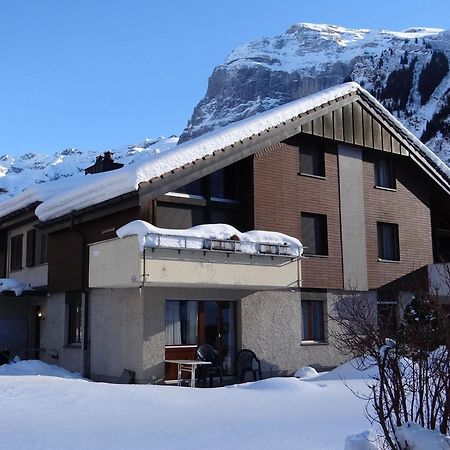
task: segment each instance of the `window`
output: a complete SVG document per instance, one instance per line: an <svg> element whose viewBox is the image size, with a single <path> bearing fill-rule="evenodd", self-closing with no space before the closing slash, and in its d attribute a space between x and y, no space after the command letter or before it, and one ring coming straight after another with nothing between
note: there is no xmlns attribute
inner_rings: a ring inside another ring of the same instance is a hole
<svg viewBox="0 0 450 450"><path fill-rule="evenodd" d="M68 345L81 344L81 323L82 307L81 292L66 292L66 300L67 322L67 341Z"/></svg>
<svg viewBox="0 0 450 450"><path fill-rule="evenodd" d="M377 312L378 326L383 333L388 336L393 334L397 329L397 317L398 301L398 297L396 293L391 291L378 291L377 298L378 296L377 308Z"/></svg>
<svg viewBox="0 0 450 450"><path fill-rule="evenodd" d="M32 267L38 264L42 264L48 262L47 243L47 235L35 230L36 229L32 229L27 231L26 238L26 267Z"/></svg>
<svg viewBox="0 0 450 450"><path fill-rule="evenodd" d="M178 188L173 192L179 193L186 194L190 196L193 195L191 196L205 197L206 195L206 180L205 178L201 178Z"/></svg>
<svg viewBox="0 0 450 450"><path fill-rule="evenodd" d="M327 219L326 215L305 213L301 213L301 239L302 243L305 247L305 255L328 255L327 228Z"/></svg>
<svg viewBox="0 0 450 450"><path fill-rule="evenodd" d="M165 318L166 326L165 330L166 338L166 345L195 345L198 341L198 301L180 301L170 300L166 301L165 314Z"/></svg>
<svg viewBox="0 0 450 450"><path fill-rule="evenodd" d="M315 141L306 140L305 142L301 144L299 149L300 161L300 174L312 175L316 176L325 177L325 162L323 144Z"/></svg>
<svg viewBox="0 0 450 450"><path fill-rule="evenodd" d="M238 198L238 176L236 168L236 165L231 165L219 170L212 173L209 178L210 184L210 193L212 198L220 199L237 200Z"/></svg>
<svg viewBox="0 0 450 450"><path fill-rule="evenodd" d="M378 187L383 187L388 188L395 189L395 180L393 163L392 159L386 158L378 158L375 162L375 185Z"/></svg>
<svg viewBox="0 0 450 450"><path fill-rule="evenodd" d="M209 175L182 186L174 191L175 193L204 198L238 200L238 181L236 165L231 165L214 172Z"/></svg>
<svg viewBox="0 0 450 450"><path fill-rule="evenodd" d="M11 238L10 269L11 271L22 270L22 265L23 243L23 235L21 234Z"/></svg>
<svg viewBox="0 0 450 450"><path fill-rule="evenodd" d="M399 244L399 240L398 225L390 223L379 222L377 223L378 235L378 257L383 260L400 261Z"/></svg>
<svg viewBox="0 0 450 450"><path fill-rule="evenodd" d="M324 331L324 301L302 301L302 339L305 341L313 341L322 342L325 340Z"/></svg>

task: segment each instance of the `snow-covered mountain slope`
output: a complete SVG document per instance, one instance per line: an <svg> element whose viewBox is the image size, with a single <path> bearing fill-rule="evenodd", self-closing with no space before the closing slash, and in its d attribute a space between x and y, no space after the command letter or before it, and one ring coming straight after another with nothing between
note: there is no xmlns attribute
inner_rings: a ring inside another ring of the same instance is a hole
<svg viewBox="0 0 450 450"><path fill-rule="evenodd" d="M37 184L75 176L84 176L84 169L93 164L97 155L103 152L98 150L82 151L78 149L67 149L54 154L28 153L18 156L4 155L0 156L0 201L6 200L11 197L15 196L25 189ZM138 145L131 145L112 150L116 162L127 164L144 161L176 145L178 141L177 135L168 138L148 139Z"/></svg>
<svg viewBox="0 0 450 450"><path fill-rule="evenodd" d="M180 143L205 132L346 81L356 81L383 103L388 109L418 137L425 141L445 162L450 163L450 73L449 69L450 51L450 31L430 28L411 28L401 32L352 29L329 25L307 24L295 24L280 36L259 39L241 46L232 51L223 64L215 68L210 78L206 95L194 109L192 117L180 138Z"/></svg>

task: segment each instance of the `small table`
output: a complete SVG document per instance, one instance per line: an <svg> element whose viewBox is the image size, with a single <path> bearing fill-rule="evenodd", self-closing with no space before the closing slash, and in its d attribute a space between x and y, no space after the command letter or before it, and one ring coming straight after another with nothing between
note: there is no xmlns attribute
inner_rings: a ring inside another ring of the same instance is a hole
<svg viewBox="0 0 450 450"><path fill-rule="evenodd" d="M182 377L182 372L191 372L191 379L190 386L195 388L195 374L197 366L205 365L209 365L212 363L208 361L190 360L165 360L166 363L170 363L177 364L178 368L178 376L177 385L181 387Z"/></svg>

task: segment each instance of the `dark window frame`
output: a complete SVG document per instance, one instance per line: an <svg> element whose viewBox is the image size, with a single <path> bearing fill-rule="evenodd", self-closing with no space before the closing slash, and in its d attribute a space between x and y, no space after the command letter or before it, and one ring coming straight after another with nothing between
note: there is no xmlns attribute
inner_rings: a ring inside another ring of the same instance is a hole
<svg viewBox="0 0 450 450"><path fill-rule="evenodd" d="M304 252L305 256L329 256L328 239L328 222L327 215L305 212L301 212L300 223L301 221L301 240L305 248ZM307 224L307 220L311 220L315 223L312 226ZM314 239L314 243L311 242L310 238ZM310 237L309 233L314 233Z"/></svg>
<svg viewBox="0 0 450 450"><path fill-rule="evenodd" d="M323 142L312 140L307 140L299 144L299 175L311 176L313 177L324 178L326 177L325 156L325 150Z"/></svg>
<svg viewBox="0 0 450 450"><path fill-rule="evenodd" d="M194 198L220 202L223 201L230 201L235 203L239 202L240 195L239 182L239 168L236 164L232 164L177 188L172 191L172 193L185 195Z"/></svg>
<svg viewBox="0 0 450 450"><path fill-rule="evenodd" d="M375 187L379 188L390 189L396 190L396 184L395 167L393 159L389 157L377 157L374 164L374 173Z"/></svg>
<svg viewBox="0 0 450 450"><path fill-rule="evenodd" d="M39 252L39 257L37 261L38 264L44 264L48 263L48 234L46 233L41 233L39 234L39 238L37 241L37 245L39 245L38 254Z"/></svg>
<svg viewBox="0 0 450 450"><path fill-rule="evenodd" d="M379 221L377 224L378 254L379 260L386 261L400 261L399 227L398 224L386 222Z"/></svg>
<svg viewBox="0 0 450 450"><path fill-rule="evenodd" d="M27 231L26 236L26 267L33 267L36 263L36 250L37 234L35 229L31 229Z"/></svg>
<svg viewBox="0 0 450 450"><path fill-rule="evenodd" d="M325 302L322 300L301 300L302 320L302 341L307 342L318 342L322 343L326 342L325 333ZM319 312L319 330L317 327L315 316Z"/></svg>
<svg viewBox="0 0 450 450"><path fill-rule="evenodd" d="M79 291L74 291L70 292L66 292L65 296L66 300L66 322L67 326L66 341L68 346L73 346L77 347L81 346L82 332L82 293Z"/></svg>
<svg viewBox="0 0 450 450"><path fill-rule="evenodd" d="M19 271L23 269L23 234L18 234L10 238L10 271Z"/></svg>

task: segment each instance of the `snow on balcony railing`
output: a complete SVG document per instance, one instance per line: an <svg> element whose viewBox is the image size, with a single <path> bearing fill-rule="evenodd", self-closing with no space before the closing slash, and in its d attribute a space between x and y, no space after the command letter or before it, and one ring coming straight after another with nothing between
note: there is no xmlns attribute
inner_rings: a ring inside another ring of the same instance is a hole
<svg viewBox="0 0 450 450"><path fill-rule="evenodd" d="M242 233L232 226L224 224L212 224L200 225L187 229L182 230L158 228L146 222L137 220L122 227L116 232L119 238L134 235L138 236L141 252L145 248L164 248L189 249L234 252L238 253L276 255L292 257L299 257L303 252L303 246L298 239L281 233L255 230L250 232Z"/></svg>

